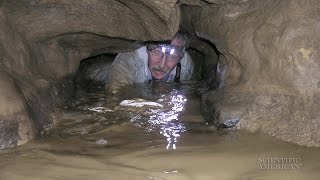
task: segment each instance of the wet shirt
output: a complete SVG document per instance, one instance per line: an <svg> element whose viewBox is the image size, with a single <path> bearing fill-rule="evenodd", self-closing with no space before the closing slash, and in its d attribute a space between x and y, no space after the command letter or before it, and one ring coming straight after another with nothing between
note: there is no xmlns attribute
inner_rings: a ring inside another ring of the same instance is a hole
<svg viewBox="0 0 320 180"><path fill-rule="evenodd" d="M144 46L134 51L123 53L118 54L111 66L111 67L108 73L108 80L106 86L108 90L114 90L122 86L137 83L143 83L153 79L150 71L148 67L148 56L147 51L145 46ZM181 69L180 80L190 80L192 76L193 70L193 63L191 58L187 52L185 52L184 56L181 61ZM163 80L167 82L173 82L175 77L176 71L176 66Z"/></svg>

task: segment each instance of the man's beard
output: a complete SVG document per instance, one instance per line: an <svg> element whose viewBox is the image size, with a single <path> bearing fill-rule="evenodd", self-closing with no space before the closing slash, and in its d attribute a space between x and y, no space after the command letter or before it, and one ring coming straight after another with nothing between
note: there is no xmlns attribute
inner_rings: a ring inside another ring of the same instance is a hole
<svg viewBox="0 0 320 180"><path fill-rule="evenodd" d="M160 72L166 75L170 72L169 69L165 68L163 68L156 66L158 67L154 67L153 66L152 71L159 72Z"/></svg>

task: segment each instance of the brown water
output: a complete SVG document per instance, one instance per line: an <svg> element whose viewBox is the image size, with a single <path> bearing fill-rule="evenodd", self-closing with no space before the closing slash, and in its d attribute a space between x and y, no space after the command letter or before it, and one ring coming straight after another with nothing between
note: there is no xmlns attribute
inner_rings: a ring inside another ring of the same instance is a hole
<svg viewBox="0 0 320 180"><path fill-rule="evenodd" d="M207 89L200 83L191 83L179 85L155 83L139 86L125 88L116 95L109 95L99 92L95 92L79 95L74 107L66 109L56 128L51 131L49 137L35 140L21 147L13 149L0 151L0 180L18 180L22 179L31 180L77 180L134 179L159 180L163 179L174 180L263 180L279 179L288 180L300 179L307 180L320 180L320 149L302 147L280 141L265 135L248 133L234 130L214 131L210 126L205 124L200 114L200 96ZM119 106L121 100L139 98L163 104L163 108L151 107L132 108Z"/></svg>

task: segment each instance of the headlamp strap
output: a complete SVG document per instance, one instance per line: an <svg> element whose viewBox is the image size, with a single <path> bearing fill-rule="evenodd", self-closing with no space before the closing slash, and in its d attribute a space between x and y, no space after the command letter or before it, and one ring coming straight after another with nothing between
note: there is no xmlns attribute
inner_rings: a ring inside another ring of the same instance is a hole
<svg viewBox="0 0 320 180"><path fill-rule="evenodd" d="M175 78L174 82L179 83L180 81L181 66L181 63L178 63L176 66L176 71Z"/></svg>

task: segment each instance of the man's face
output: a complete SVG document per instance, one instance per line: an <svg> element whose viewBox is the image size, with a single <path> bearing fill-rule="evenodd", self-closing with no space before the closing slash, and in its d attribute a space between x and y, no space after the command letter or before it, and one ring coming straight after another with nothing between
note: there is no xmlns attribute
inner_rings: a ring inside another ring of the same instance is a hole
<svg viewBox="0 0 320 180"><path fill-rule="evenodd" d="M180 61L182 59L184 50L183 51L179 51L175 48L169 48L172 47L177 47L177 48L181 47L181 48L185 45L185 41L181 39L174 38L171 42L170 46L163 46L161 45L155 48L156 49L147 50L148 56L148 66L153 78L160 80L170 73L174 68Z"/></svg>

